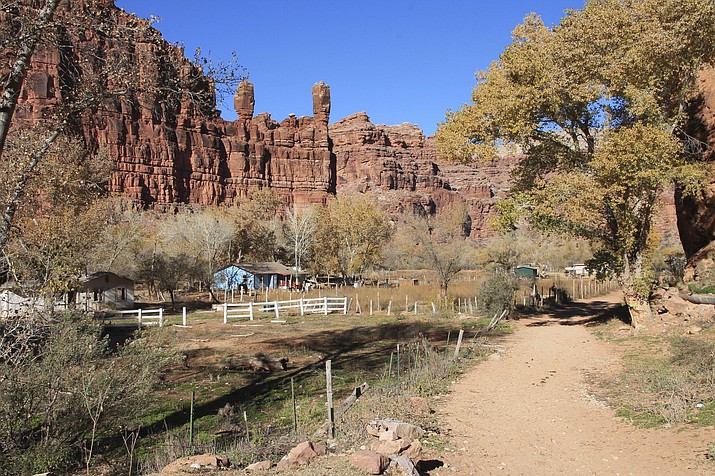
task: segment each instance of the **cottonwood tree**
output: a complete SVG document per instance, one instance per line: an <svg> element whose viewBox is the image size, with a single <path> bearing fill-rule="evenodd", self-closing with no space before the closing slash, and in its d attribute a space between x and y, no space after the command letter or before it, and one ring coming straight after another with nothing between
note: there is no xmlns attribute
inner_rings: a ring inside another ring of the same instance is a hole
<svg viewBox="0 0 715 476"><path fill-rule="evenodd" d="M389 241L393 233L392 225L380 208L364 196L344 196L329 200L327 205L319 209L317 218L318 226L315 237L314 269L315 273L338 273L347 279L354 279L370 268L378 265L382 249Z"/></svg>
<svg viewBox="0 0 715 476"><path fill-rule="evenodd" d="M529 15L513 32L513 41L487 71L478 73L471 104L449 114L436 135L441 153L456 160L490 159L506 146L523 155L511 199L502 204L502 224L510 227L525 213L531 224L545 230L575 234L590 239L600 271L617 275L629 305L634 327L649 313L648 299L650 288L647 274L653 216L658 206L658 195L673 181L687 192L694 190L702 176L701 169L690 162L699 158L692 148L684 148L682 142L695 143L683 130L688 101L692 98L700 66L713 60L715 29L715 4L708 0L639 0L633 1L608 0L588 2L582 11L571 11L553 28L546 27L537 15Z"/></svg>
<svg viewBox="0 0 715 476"><path fill-rule="evenodd" d="M402 227L404 235L402 240L404 253L410 255L417 256L427 268L435 271L438 279L440 292L440 300L446 304L449 285L466 265L470 245L466 239L469 233L469 217L467 208L461 204L451 204L438 210L434 215L421 216L416 214L405 218Z"/></svg>
<svg viewBox="0 0 715 476"><path fill-rule="evenodd" d="M303 210L298 210L294 204L292 207L286 209L284 223L284 234L288 243L288 248L292 251L296 277L304 264L305 259L310 255L315 239L315 235L317 228L316 216L314 210L310 208Z"/></svg>
<svg viewBox="0 0 715 476"><path fill-rule="evenodd" d="M148 222L149 215L138 209L137 205L122 197L107 197L98 200L91 204L89 212L99 224L100 228L94 242L89 262L90 267L94 270L110 271L127 276L132 274L135 269L135 257L140 248L148 238L153 226Z"/></svg>
<svg viewBox="0 0 715 476"><path fill-rule="evenodd" d="M261 188L249 192L247 199L234 206L224 210L223 214L235 223L237 230L230 246L228 260L232 262L239 262L243 260L256 261L278 261L284 257L282 246L282 239L283 225L277 212L283 208L284 204L283 199L270 188Z"/></svg>
<svg viewBox="0 0 715 476"><path fill-rule="evenodd" d="M101 184L107 179L106 158L101 156L88 156L83 147L76 139L61 137L46 155L35 176L27 184L28 196L17 209L16 220L19 225L12 230L11 239L4 248L4 257L17 284L32 283L34 291L38 291L50 297L69 290L86 268L92 254L90 251L94 244L93 238L98 235L101 223L92 211L92 205L102 192ZM16 140L30 142L45 129L33 129L20 130L8 139L6 157L15 157L22 144L15 145ZM0 191L7 191L8 182L0 183ZM23 163L19 158L16 162L21 167Z"/></svg>
<svg viewBox="0 0 715 476"><path fill-rule="evenodd" d="M211 295L212 299L216 300L212 290L213 275L219 264L223 264L223 260L227 258L230 244L237 230L235 223L218 210L206 209L196 212L187 212L181 213L163 223L160 233L165 246L178 251L175 255L184 254L189 256L201 273L200 278L205 287ZM187 265L191 267L190 261Z"/></svg>

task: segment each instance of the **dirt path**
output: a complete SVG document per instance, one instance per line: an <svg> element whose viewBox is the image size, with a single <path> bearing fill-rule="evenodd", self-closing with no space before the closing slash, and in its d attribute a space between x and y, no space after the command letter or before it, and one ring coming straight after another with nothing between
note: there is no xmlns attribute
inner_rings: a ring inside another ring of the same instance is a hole
<svg viewBox="0 0 715 476"><path fill-rule="evenodd" d="M702 460L707 441L715 441L713 430L678 431L661 429L638 429L616 417L614 411L590 395L585 380L586 373L614 370L619 364L619 356L612 346L594 337L583 323L620 300L620 296L614 294L576 305L571 312L555 316L542 315L517 321L515 334L505 343L506 352L488 360L469 372L455 385L454 391L437 409L440 419L447 422L452 434L451 446L444 457L445 466L432 474L483 475L499 474L518 475L550 475L573 474L616 475L687 475L713 474L713 467Z"/></svg>

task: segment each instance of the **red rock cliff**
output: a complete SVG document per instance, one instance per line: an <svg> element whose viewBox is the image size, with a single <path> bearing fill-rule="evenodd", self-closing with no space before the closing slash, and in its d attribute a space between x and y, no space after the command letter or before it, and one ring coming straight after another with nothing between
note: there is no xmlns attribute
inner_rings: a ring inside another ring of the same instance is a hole
<svg viewBox="0 0 715 476"><path fill-rule="evenodd" d="M329 87L321 82L313 87L313 117L289 117L278 123L265 113L254 116L254 85L245 81L240 84L234 98L238 121L223 121L216 111L212 84L184 57L182 49L169 44L147 23L119 10L110 1L66 0L60 7L66 11L93 7L93 15L104 15L118 28L126 28L132 35L115 34L100 38L84 32L68 31L64 40L66 48L80 52L87 51L102 57L129 55L137 59L139 81L152 87L130 95L103 101L100 106L84 114L77 130L93 150L103 149L117 166L109 181L109 191L147 204L196 203L206 205L230 205L242 200L254 188L271 187L288 202L300 205L324 202L332 193L372 193L387 210L394 212L421 207L431 211L443 203L460 200L471 208L474 237L489 234L485 219L493 212L494 197L506 189L509 164L482 168L454 165L437 165L435 145L414 125L383 126L372 124L366 114L358 113L328 126L331 102ZM62 101L60 85L69 73L66 60L59 48L45 47L35 55L23 95L19 119L28 122L41 120L47 111ZM172 78L193 75L201 76L190 91L172 92ZM188 99L190 95L210 97L209 106L199 107ZM79 63L87 59L79 57L74 60Z"/></svg>

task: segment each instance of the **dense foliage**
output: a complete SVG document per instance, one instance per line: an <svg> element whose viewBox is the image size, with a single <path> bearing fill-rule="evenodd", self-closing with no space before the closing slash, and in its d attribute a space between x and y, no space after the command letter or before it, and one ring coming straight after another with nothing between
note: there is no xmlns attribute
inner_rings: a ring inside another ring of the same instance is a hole
<svg viewBox="0 0 715 476"><path fill-rule="evenodd" d="M436 135L441 153L456 160L477 160L505 153L503 148L523 155L512 197L502 204L502 227L513 228L526 215L532 225L545 230L570 233L590 240L596 256L595 266L603 273L614 273L619 277L631 305L635 324L649 290L646 274L652 241L652 224L661 193L673 182L687 193L697 190L704 171L694 163L699 156L698 142L684 134L685 109L694 92L699 68L712 61L715 48L715 3L707 0L605 0L588 2L582 11L571 11L553 28L546 27L538 16L531 14L514 30L513 41L487 71L479 72L470 104L455 112L450 112Z"/></svg>

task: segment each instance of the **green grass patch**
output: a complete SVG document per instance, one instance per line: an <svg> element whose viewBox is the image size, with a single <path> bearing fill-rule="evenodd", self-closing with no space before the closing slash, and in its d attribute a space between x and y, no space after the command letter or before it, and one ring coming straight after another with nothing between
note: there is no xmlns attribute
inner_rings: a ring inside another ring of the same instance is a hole
<svg viewBox="0 0 715 476"><path fill-rule="evenodd" d="M688 284L688 289L694 294L715 294L715 285L701 287L696 284L690 284L689 286Z"/></svg>
<svg viewBox="0 0 715 476"><path fill-rule="evenodd" d="M619 408L616 412L617 416L628 420L636 426L643 428L655 428L667 424L667 420L660 415L658 415L649 410L637 409L627 406Z"/></svg>
<svg viewBox="0 0 715 476"><path fill-rule="evenodd" d="M703 408L697 410L692 412L689 417L690 421L700 426L715 426L715 400L704 403Z"/></svg>

